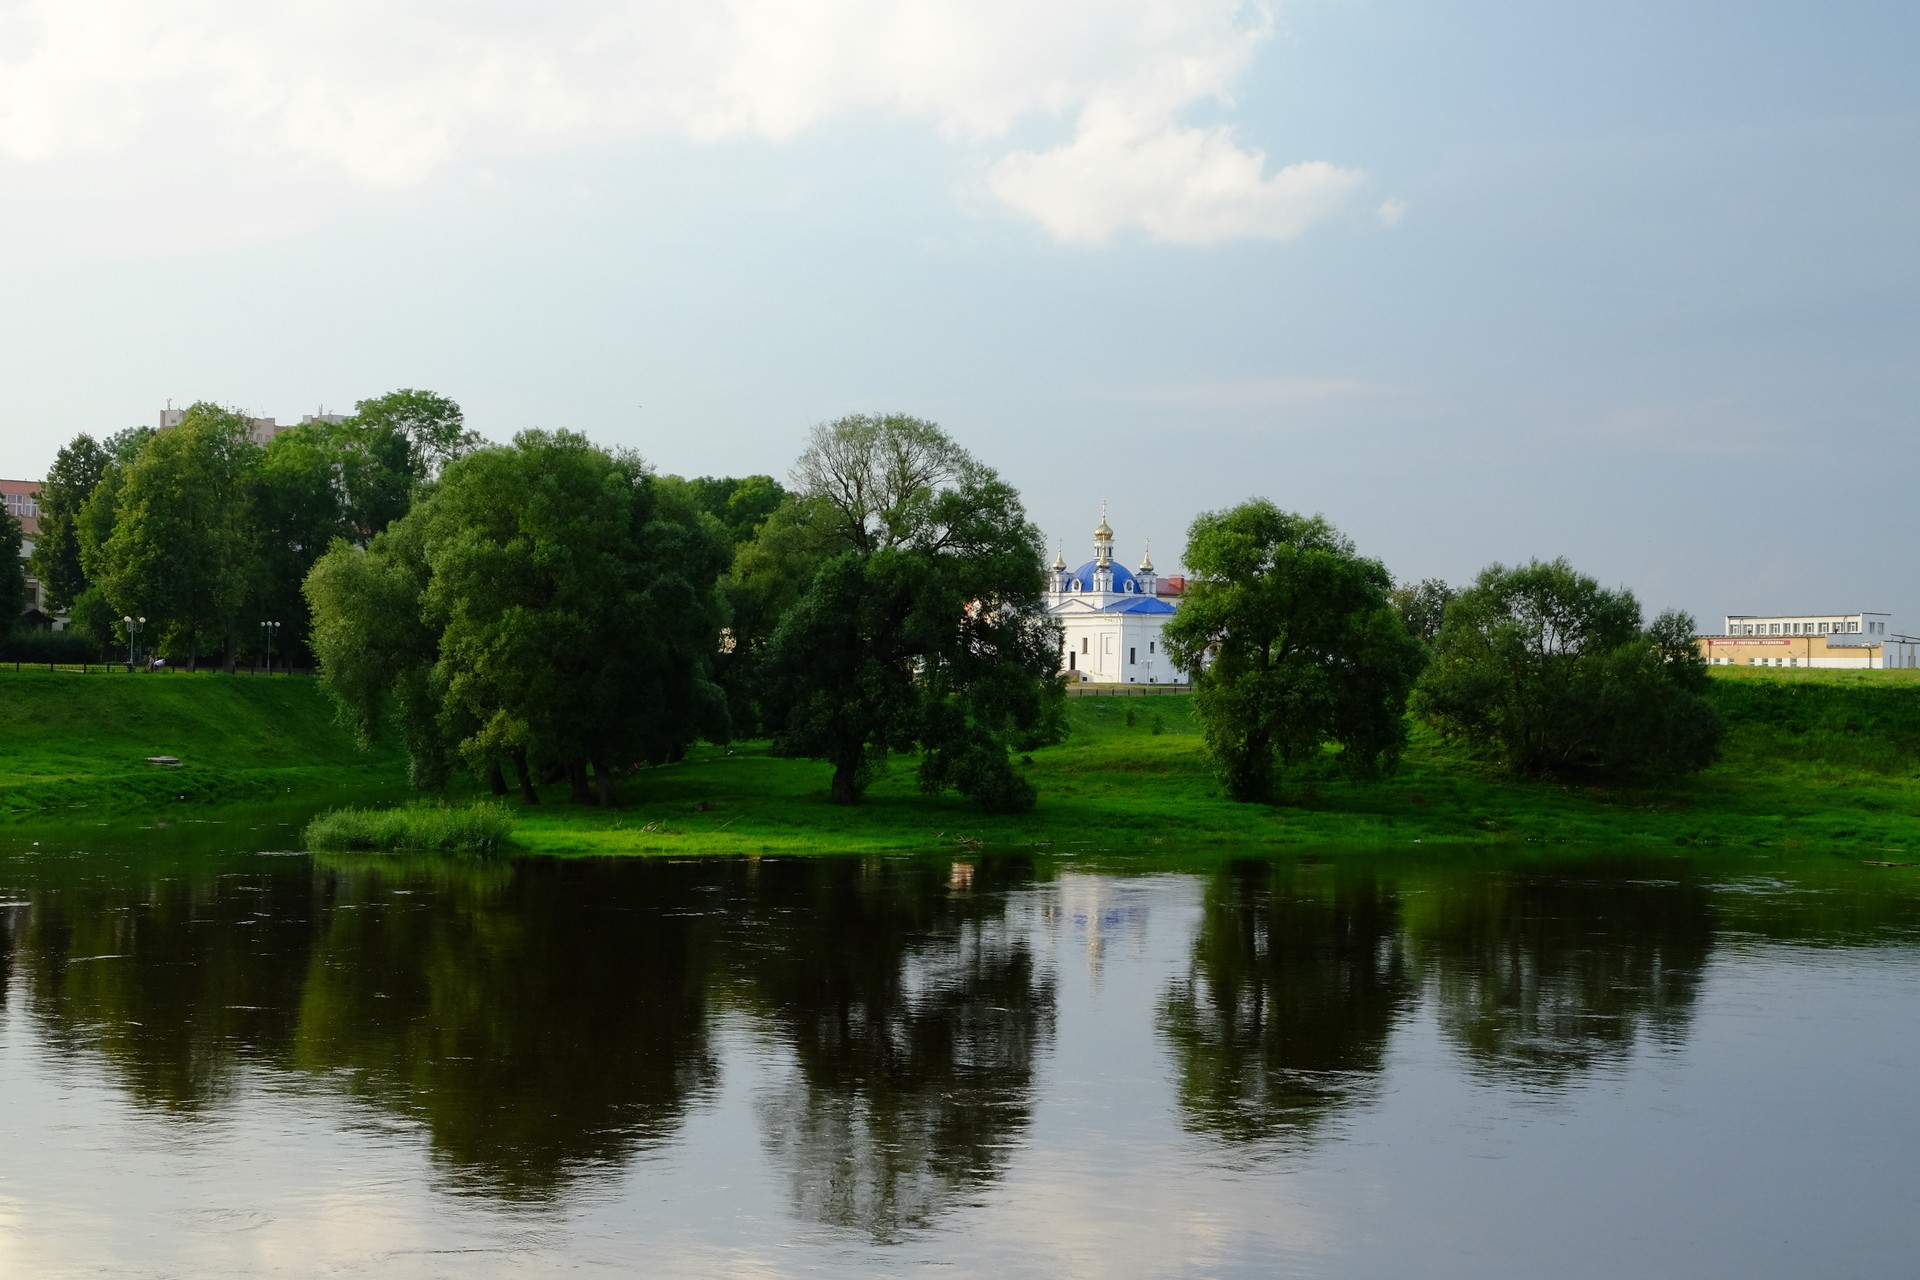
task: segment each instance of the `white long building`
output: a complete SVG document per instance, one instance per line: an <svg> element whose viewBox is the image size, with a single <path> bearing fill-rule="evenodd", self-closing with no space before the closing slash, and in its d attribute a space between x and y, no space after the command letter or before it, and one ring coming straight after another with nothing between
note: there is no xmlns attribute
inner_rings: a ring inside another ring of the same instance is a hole
<svg viewBox="0 0 1920 1280"><path fill-rule="evenodd" d="M1094 534L1094 559L1069 570L1062 551L1048 570L1045 609L1063 630L1061 668L1073 681L1124 684L1185 684L1187 679L1166 654L1162 632L1176 610L1171 598L1178 596L1183 581L1163 579L1154 568L1150 553L1144 554L1137 570L1130 571L1114 558L1114 534L1104 515Z"/></svg>
<svg viewBox="0 0 1920 1280"><path fill-rule="evenodd" d="M1817 635L1883 637L1891 634L1890 614L1875 612L1856 612L1791 615L1727 615L1725 635L1730 637L1753 636L1796 636Z"/></svg>
<svg viewBox="0 0 1920 1280"><path fill-rule="evenodd" d="M1698 637L1701 653L1711 665L1804 668L1869 669L1920 667L1920 638L1898 633L1889 614L1870 611L1787 615L1726 615L1723 635Z"/></svg>

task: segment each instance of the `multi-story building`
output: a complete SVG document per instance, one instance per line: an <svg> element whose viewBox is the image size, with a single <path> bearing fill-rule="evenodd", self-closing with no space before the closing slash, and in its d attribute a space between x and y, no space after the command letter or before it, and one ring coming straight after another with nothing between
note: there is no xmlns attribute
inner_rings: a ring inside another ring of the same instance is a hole
<svg viewBox="0 0 1920 1280"><path fill-rule="evenodd" d="M249 439L254 443L263 447L280 434L294 429L296 424L280 424L272 417L259 418L247 417ZM184 419L186 410L169 407L161 411L158 429L164 431L179 425ZM314 423L334 424L346 420L344 415L322 413L302 416L299 426Z"/></svg>
<svg viewBox="0 0 1920 1280"><path fill-rule="evenodd" d="M1729 637L1752 636L1798 636L1821 635L1874 637L1890 635L1890 614L1875 612L1788 615L1726 615L1724 634Z"/></svg>
<svg viewBox="0 0 1920 1280"><path fill-rule="evenodd" d="M1073 682L1183 684L1187 679L1166 654L1162 631L1176 609L1172 601L1184 588L1184 579L1158 575L1147 553L1135 572L1113 559L1114 535L1104 515L1094 534L1094 559L1070 571L1061 552L1048 570L1045 609L1063 630L1062 669Z"/></svg>
<svg viewBox="0 0 1920 1280"><path fill-rule="evenodd" d="M1738 666L1876 669L1920 666L1920 639L1895 632L1889 614L1870 611L1784 615L1727 615L1723 635L1698 637L1701 653L1711 665Z"/></svg>
<svg viewBox="0 0 1920 1280"><path fill-rule="evenodd" d="M42 482L0 479L0 500L8 514L20 522L23 534L21 553L22 561L31 556L39 530L39 509L38 500ZM42 583L28 574L25 620L27 624L43 627L58 624L46 611Z"/></svg>

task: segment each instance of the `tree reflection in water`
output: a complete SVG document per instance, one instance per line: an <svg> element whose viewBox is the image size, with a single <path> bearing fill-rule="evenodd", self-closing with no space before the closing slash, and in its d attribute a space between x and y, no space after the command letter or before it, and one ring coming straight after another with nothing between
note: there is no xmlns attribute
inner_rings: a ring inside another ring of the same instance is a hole
<svg viewBox="0 0 1920 1280"><path fill-rule="evenodd" d="M955 869L921 860L762 862L735 898L739 975L759 1017L793 1047L793 1073L759 1101L764 1140L772 1159L784 1171L801 1215L886 1241L926 1223L957 1198L994 1179L1030 1115L1035 1065L1053 1034L1055 987L1041 972L1023 930L1007 919L1006 889L1031 879L1025 863L984 861Z"/></svg>
<svg viewBox="0 0 1920 1280"><path fill-rule="evenodd" d="M1401 941L1399 902L1372 875L1300 862L1232 864L1209 882L1188 975L1171 985L1162 1002L1161 1024L1176 1057L1179 1104L1189 1128L1236 1143L1303 1141L1333 1112L1371 1095L1390 1031L1412 1002L1415 986Z"/></svg>
<svg viewBox="0 0 1920 1280"><path fill-rule="evenodd" d="M1603 864L1434 879L1415 928L1417 954L1432 973L1441 1027L1483 1077L1535 1088L1557 1089L1605 1063L1626 1058L1644 1032L1658 1043L1676 1043L1686 1029L1715 932L1709 890L1693 879L1674 879L1673 863L1645 864L1609 860Z"/></svg>
<svg viewBox="0 0 1920 1280"><path fill-rule="evenodd" d="M15 961L24 979L27 1009L45 1033L46 1042L67 1052L96 1051L138 1104L191 1113L232 1092L240 1066L283 1059L293 1035L299 994L308 966L316 890L310 876L286 876L256 862L197 877L179 873L117 879L86 877L26 895L33 905L15 912L19 929Z"/></svg>
<svg viewBox="0 0 1920 1280"><path fill-rule="evenodd" d="M803 1217L889 1241L930 1222L1001 1176L1030 1119L1038 1062L1053 1043L1056 993L1018 894L1035 872L1022 860L824 859L329 863L231 854L108 865L84 858L5 863L0 970L43 1047L95 1056L139 1105L191 1115L236 1093L248 1071L270 1070L417 1123L449 1183L494 1198L543 1201L667 1138L717 1077L713 1010L738 1009L769 1036L787 1072L758 1099L761 1138ZM1393 1028L1430 992L1439 1027L1482 1078L1559 1089L1643 1044L1683 1035L1713 938L1712 883L1678 861L1469 859L1245 860L1210 876L1185 975L1160 996L1159 1030L1173 1053L1178 1104L1190 1130L1237 1146L1295 1148L1374 1095ZM1870 939L1913 915L1909 900L1856 877L1821 889L1819 911L1786 894L1742 901L1742 929Z"/></svg>
<svg viewBox="0 0 1920 1280"><path fill-rule="evenodd" d="M582 862L500 864L439 862L399 873L361 869L336 873L334 899L304 991L292 1060L298 1067L343 1080L353 1094L425 1123L438 1161L457 1186L509 1199L548 1198L574 1177L619 1165L640 1148L670 1136L689 1103L717 1074L707 1040L705 975L693 882L674 867L650 861L625 864Z"/></svg>

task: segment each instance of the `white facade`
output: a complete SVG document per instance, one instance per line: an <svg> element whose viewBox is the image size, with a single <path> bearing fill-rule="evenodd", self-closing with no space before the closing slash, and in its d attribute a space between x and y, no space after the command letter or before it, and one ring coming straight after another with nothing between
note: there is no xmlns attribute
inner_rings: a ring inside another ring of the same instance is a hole
<svg viewBox="0 0 1920 1280"><path fill-rule="evenodd" d="M1889 614L1870 611L1792 615L1727 615L1724 635L1700 637L1701 651L1711 665L1856 669L1920 667L1920 639L1897 633Z"/></svg>
<svg viewBox="0 0 1920 1280"><path fill-rule="evenodd" d="M1113 533L1104 516L1094 534L1094 559L1070 571L1062 552L1048 570L1045 609L1063 630L1061 669L1074 681L1128 684L1185 684L1186 677L1167 656L1162 631L1174 613L1173 590L1155 571L1149 553L1135 572L1113 559Z"/></svg>
<svg viewBox="0 0 1920 1280"><path fill-rule="evenodd" d="M1872 612L1794 615L1726 615L1724 634L1730 637L1831 635L1837 637L1860 636L1862 644L1884 640L1892 631L1890 614Z"/></svg>

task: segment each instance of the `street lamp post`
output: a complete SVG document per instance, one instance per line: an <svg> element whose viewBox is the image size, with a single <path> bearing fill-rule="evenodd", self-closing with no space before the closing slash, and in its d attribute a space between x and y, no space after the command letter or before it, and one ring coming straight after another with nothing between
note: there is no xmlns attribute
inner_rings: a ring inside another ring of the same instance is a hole
<svg viewBox="0 0 1920 1280"><path fill-rule="evenodd" d="M124 615L122 620L128 631L129 641L129 651L128 664L129 672L133 669L136 659L137 634L140 628L146 621L145 616L136 617L129 615Z"/></svg>
<svg viewBox="0 0 1920 1280"><path fill-rule="evenodd" d="M282 624L276 621L263 621L261 625L265 639L267 661L266 666L266 674L271 677L273 640L275 634Z"/></svg>

